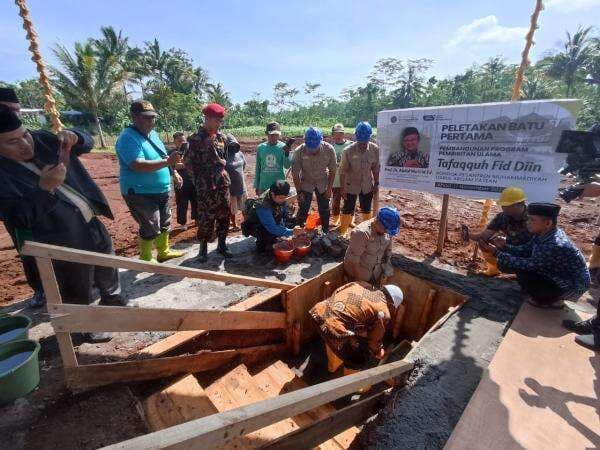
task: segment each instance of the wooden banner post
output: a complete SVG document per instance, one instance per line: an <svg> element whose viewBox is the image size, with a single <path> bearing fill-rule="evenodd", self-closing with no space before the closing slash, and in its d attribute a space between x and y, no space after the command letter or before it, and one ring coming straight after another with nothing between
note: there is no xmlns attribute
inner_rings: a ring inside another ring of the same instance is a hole
<svg viewBox="0 0 600 450"><path fill-rule="evenodd" d="M445 242L447 231L448 218L449 194L444 194L443 199L441 215L440 223L438 233L437 246L435 254L439 256L442 254L443 248Z"/></svg>

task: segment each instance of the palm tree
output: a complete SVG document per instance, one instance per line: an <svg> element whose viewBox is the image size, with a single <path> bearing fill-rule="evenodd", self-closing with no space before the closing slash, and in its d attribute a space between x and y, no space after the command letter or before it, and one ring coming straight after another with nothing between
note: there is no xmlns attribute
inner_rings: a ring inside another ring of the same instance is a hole
<svg viewBox="0 0 600 450"><path fill-rule="evenodd" d="M552 57L546 59L546 73L551 77L555 79L564 81L566 88L566 97L571 97L575 82L580 80L583 76L582 69L588 64L591 53L590 40L590 34L592 27L582 28L581 25L573 35L566 31L567 40L564 44L564 51L559 53Z"/></svg>
<svg viewBox="0 0 600 450"><path fill-rule="evenodd" d="M131 48L128 43L128 38L124 37L121 30L117 33L112 26L101 27L102 39L92 39L93 44L95 48L101 65L105 65L113 67L117 67L123 72L122 77L122 89L125 96L128 94L126 88L127 82L133 81L137 80L136 65L132 64L139 56L142 52L137 48Z"/></svg>
<svg viewBox="0 0 600 450"><path fill-rule="evenodd" d="M225 91L221 83L207 83L207 90L208 100L211 102L218 103L226 107L231 107L232 103L229 93Z"/></svg>
<svg viewBox="0 0 600 450"><path fill-rule="evenodd" d="M165 75L169 62L170 64L171 57L168 52L163 51L160 47L159 41L155 38L154 41L145 43L146 46L144 50L144 64L148 73L154 75L160 83L166 82Z"/></svg>
<svg viewBox="0 0 600 450"><path fill-rule="evenodd" d="M99 111L109 99L112 92L119 87L123 80L124 73L112 58L100 58L91 40L85 43L75 43L74 54L70 53L64 46L57 45L53 51L62 67L62 71L55 67L51 67L54 85L59 92L65 97L66 101L74 107L83 109L91 114L99 134L102 148L106 146L99 117Z"/></svg>

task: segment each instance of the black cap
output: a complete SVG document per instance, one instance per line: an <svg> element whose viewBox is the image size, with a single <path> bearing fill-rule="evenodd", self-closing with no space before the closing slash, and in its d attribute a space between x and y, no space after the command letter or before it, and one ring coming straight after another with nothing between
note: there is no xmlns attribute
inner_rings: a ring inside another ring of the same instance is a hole
<svg viewBox="0 0 600 450"><path fill-rule="evenodd" d="M403 140L406 136L411 135L415 135L420 136L420 134L417 128L413 127L407 127L403 130L402 135Z"/></svg>
<svg viewBox="0 0 600 450"><path fill-rule="evenodd" d="M130 107L131 114L139 114L147 116L158 116L153 106L149 101L143 100L139 100L133 102Z"/></svg>
<svg viewBox="0 0 600 450"><path fill-rule="evenodd" d="M16 103L20 103L18 98L14 89L10 88L6 88L2 87L4 88L0 88L0 102Z"/></svg>
<svg viewBox="0 0 600 450"><path fill-rule="evenodd" d="M266 134L281 134L281 127L279 123L274 121L269 123L268 123L266 127Z"/></svg>
<svg viewBox="0 0 600 450"><path fill-rule="evenodd" d="M284 195L288 196L290 191L290 185L287 181L283 180L278 180L273 183L270 188L270 192L274 194L275 195Z"/></svg>
<svg viewBox="0 0 600 450"><path fill-rule="evenodd" d="M552 203L530 203L527 207L527 211L528 215L540 216L555 219L558 217L561 208L559 205Z"/></svg>
<svg viewBox="0 0 600 450"><path fill-rule="evenodd" d="M13 112L9 110L6 106L0 105L0 134L10 132L15 130L21 127L22 123L19 117Z"/></svg>

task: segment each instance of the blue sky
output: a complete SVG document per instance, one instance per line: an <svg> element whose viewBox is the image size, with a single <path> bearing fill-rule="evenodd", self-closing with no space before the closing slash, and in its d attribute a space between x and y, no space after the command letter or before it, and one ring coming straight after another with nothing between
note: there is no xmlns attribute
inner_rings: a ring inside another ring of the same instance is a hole
<svg viewBox="0 0 600 450"><path fill-rule="evenodd" d="M362 84L376 61L382 57L413 58L431 57L435 62L429 74L439 76L453 75L476 62L483 62L491 56L504 55L509 63L518 61L535 0L487 0L353 1L257 1L223 0L219 2L139 0L76 1L72 0L29 0L29 5L45 57L49 63L55 62L50 49L57 42L71 47L73 42L99 35L100 26L107 25L123 30L133 44L140 45L156 36L164 48L178 47L187 51L196 64L206 68L213 80L221 82L236 102L242 102L258 92L265 98L271 98L273 85L280 80L300 89L306 81L322 83L321 92L336 97L343 88ZM600 24L600 0L546 0L532 55L534 60L546 52L558 48L566 30L575 30L578 25ZM35 76L34 66L30 59L17 8L11 0L0 0L0 60L0 80L12 82Z"/></svg>

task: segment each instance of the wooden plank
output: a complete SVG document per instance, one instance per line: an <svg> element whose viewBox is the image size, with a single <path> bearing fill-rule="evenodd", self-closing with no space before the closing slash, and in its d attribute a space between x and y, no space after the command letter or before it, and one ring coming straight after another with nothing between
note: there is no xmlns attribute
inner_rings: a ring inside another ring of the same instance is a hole
<svg viewBox="0 0 600 450"><path fill-rule="evenodd" d="M115 306L97 306L62 304L48 305L48 311L59 316L51 318L56 331L83 332L93 332L100 331L111 332L156 331L220 330L271 329L283 329L286 325L284 313L253 311L209 310L151 308L135 308Z"/></svg>
<svg viewBox="0 0 600 450"><path fill-rule="evenodd" d="M185 267L164 263L155 263L112 255L73 249L28 241L22 247L22 254L84 264L88 264L106 267L130 269L135 271L215 281L252 286L258 286L288 290L296 286L296 285L273 280L204 270Z"/></svg>
<svg viewBox="0 0 600 450"><path fill-rule="evenodd" d="M184 331L178 332L166 338L147 347L139 352L140 356L151 357L161 356L173 351L187 343L205 334L206 330L198 331ZM280 289L274 289L270 288L260 292L226 309L233 311L242 311L249 310L261 304L281 296L282 292Z"/></svg>
<svg viewBox="0 0 600 450"><path fill-rule="evenodd" d="M46 298L48 308L62 304L62 301L52 262L49 258L36 257L35 259ZM75 354L71 337L69 333L59 331L55 330L56 337L58 344L64 368L77 367L78 365L77 359Z"/></svg>
<svg viewBox="0 0 600 450"><path fill-rule="evenodd" d="M152 395L141 402L146 421L151 431L161 430L165 428L213 414L218 413L217 409L207 396L205 391L200 385L194 375L188 375L159 392Z"/></svg>
<svg viewBox="0 0 600 450"><path fill-rule="evenodd" d="M215 369L239 357L243 362L247 359L254 361L258 358L264 358L279 354L285 350L285 346L281 344L213 352L208 351L191 355L177 356L154 359L129 361L84 365L65 369L68 386L74 390L79 391L115 383L141 381L167 377L184 373L196 373Z"/></svg>
<svg viewBox="0 0 600 450"><path fill-rule="evenodd" d="M573 449L600 448L599 392L598 377L600 366L598 353L577 344L574 340L574 334L566 331L561 325L562 319L573 318L564 310L542 310L524 303L507 333L445 447L447 450L462 449L481 449L492 450L525 448L530 449Z"/></svg>
<svg viewBox="0 0 600 450"><path fill-rule="evenodd" d="M391 363L369 369L265 400L155 432L106 447L106 449L135 449L160 448L181 449L210 448L227 442L234 437L254 431L289 417L297 415L329 402L353 393L360 389L390 378L398 376L410 370L413 364L402 361L396 361Z"/></svg>
<svg viewBox="0 0 600 450"><path fill-rule="evenodd" d="M361 424L374 415L386 392L384 391L361 400L333 413L329 416L291 433L285 436L282 436L264 447L265 449L274 450L288 450L307 449L315 446L336 435L337 433L355 425ZM350 443L342 448L349 448Z"/></svg>
<svg viewBox="0 0 600 450"><path fill-rule="evenodd" d="M424 335L427 330L427 326L430 321L431 310L433 306L433 302L437 293L436 289L430 289L427 296L424 306L422 310L417 333L417 337L420 338Z"/></svg>
<svg viewBox="0 0 600 450"><path fill-rule="evenodd" d="M206 395L219 411L226 411L260 401L270 399L269 395L259 388L253 378L248 372L244 364L238 366L205 388ZM235 448L261 448L267 443L281 436L299 428L297 424L289 418L284 419L241 437L234 443L230 443L227 448L234 444Z"/></svg>
<svg viewBox="0 0 600 450"><path fill-rule="evenodd" d="M234 348L241 348L264 345L284 343L284 330L280 329L261 329L259 330L221 330L211 331L188 347L193 347L195 351L204 349L215 350L222 350Z"/></svg>

